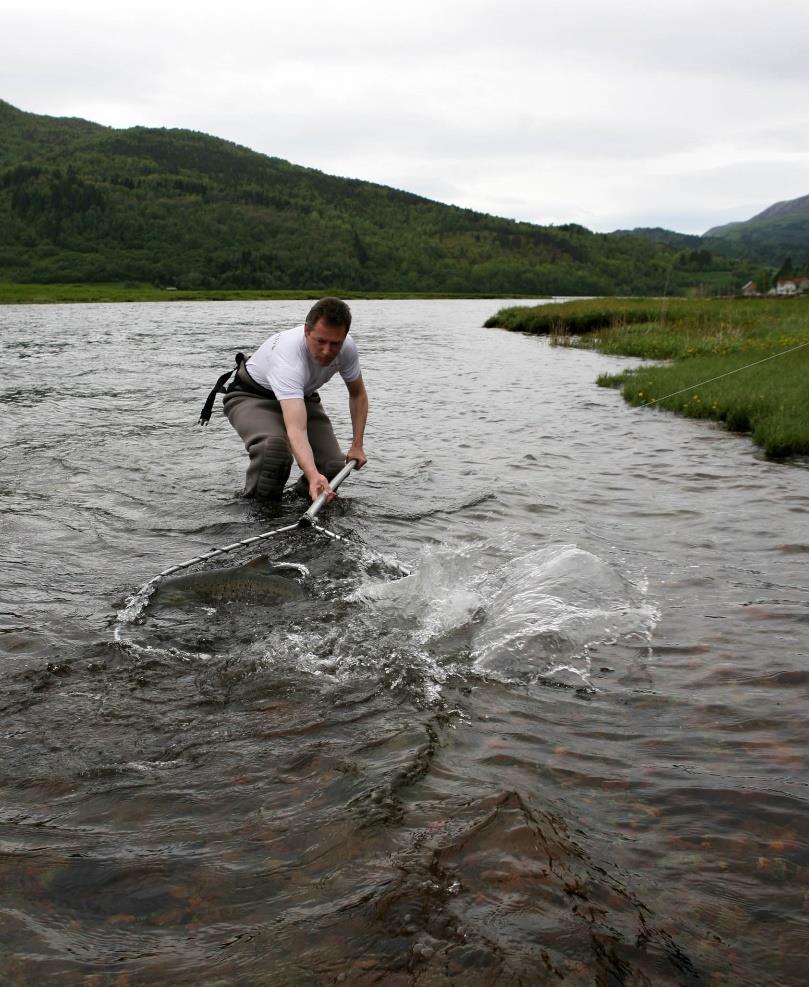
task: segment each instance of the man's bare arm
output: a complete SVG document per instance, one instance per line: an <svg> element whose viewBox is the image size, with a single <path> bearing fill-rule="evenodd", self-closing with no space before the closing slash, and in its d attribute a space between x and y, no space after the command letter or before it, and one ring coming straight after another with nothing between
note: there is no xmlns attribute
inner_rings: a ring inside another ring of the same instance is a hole
<svg viewBox="0 0 809 987"><path fill-rule="evenodd" d="M291 398L280 401L284 422L291 451L308 482L310 498L314 500L323 492L329 489L328 479L317 470L307 432L307 412L304 400L300 398Z"/></svg>
<svg viewBox="0 0 809 987"><path fill-rule="evenodd" d="M361 374L357 379L346 385L349 392L349 407L353 433L351 445L346 456L347 460L353 459L357 461L357 470L368 462L363 449L364 432L367 420L369 403L367 394Z"/></svg>

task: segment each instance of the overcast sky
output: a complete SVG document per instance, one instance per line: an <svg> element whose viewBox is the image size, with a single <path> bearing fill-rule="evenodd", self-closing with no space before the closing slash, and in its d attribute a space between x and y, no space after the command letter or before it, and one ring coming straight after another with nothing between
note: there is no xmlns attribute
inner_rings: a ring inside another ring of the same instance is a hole
<svg viewBox="0 0 809 987"><path fill-rule="evenodd" d="M139 125L191 128L333 174L370 180L477 210L543 224L577 222L598 231L649 225L697 234L724 222L747 218L774 202L809 194L809 4L804 0L610 0L399 0L318 0L140 1L126 5L105 0L3 0L0 34L0 98L30 113L81 117L114 127Z"/></svg>

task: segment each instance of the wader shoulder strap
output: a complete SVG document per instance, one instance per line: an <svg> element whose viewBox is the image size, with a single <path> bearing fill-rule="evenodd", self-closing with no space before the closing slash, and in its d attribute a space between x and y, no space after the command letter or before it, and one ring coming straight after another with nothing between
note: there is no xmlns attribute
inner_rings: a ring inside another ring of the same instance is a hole
<svg viewBox="0 0 809 987"><path fill-rule="evenodd" d="M225 393L225 384L235 371L236 372L245 360L244 354L240 352L235 355L235 368L220 376L214 387L209 394L202 409L199 420L199 424L205 426L209 423L217 393Z"/></svg>

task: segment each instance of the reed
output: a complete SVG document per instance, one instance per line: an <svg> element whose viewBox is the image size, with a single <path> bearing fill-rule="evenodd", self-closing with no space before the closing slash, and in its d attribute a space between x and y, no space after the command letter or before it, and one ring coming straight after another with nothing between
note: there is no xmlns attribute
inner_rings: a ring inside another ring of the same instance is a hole
<svg viewBox="0 0 809 987"><path fill-rule="evenodd" d="M561 302L545 303L535 306L514 306L500 310L485 323L485 327L495 327L534 334L551 335L562 332L571 333L587 333L619 326L653 321L664 307L676 306L682 299L661 301L651 298L599 298Z"/></svg>

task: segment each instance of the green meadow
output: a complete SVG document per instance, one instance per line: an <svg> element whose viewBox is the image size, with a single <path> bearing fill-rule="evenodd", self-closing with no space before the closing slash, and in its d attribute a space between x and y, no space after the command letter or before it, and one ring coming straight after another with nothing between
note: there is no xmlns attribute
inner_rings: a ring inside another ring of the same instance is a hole
<svg viewBox="0 0 809 987"><path fill-rule="evenodd" d="M455 293L407 292L399 293L342 291L336 288L328 289L269 290L259 289L236 289L186 290L125 283L49 283L45 284L0 282L0 304L108 303L171 301L205 301L317 299L327 294L334 294L345 299L366 298L370 299L443 298L485 298L514 297L510 295Z"/></svg>
<svg viewBox="0 0 809 987"><path fill-rule="evenodd" d="M0 304L93 303L143 302L160 301L217 300L238 300L262 297L301 297L301 294L240 291L202 291L165 289L147 285L116 283L95 284L91 283L35 284L0 283Z"/></svg>
<svg viewBox="0 0 809 987"><path fill-rule="evenodd" d="M486 324L550 337L552 344L594 349L607 354L638 357L667 363L635 368L616 375L603 375L597 383L621 389L625 399L634 406L659 407L690 417L718 420L735 432L749 433L770 459L809 453L809 297L750 299L596 299L502 310Z"/></svg>

